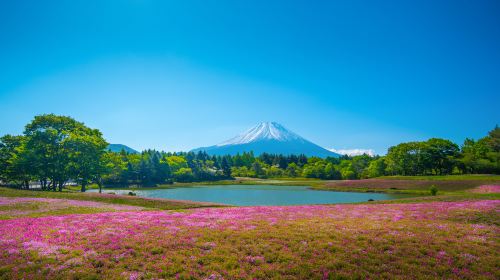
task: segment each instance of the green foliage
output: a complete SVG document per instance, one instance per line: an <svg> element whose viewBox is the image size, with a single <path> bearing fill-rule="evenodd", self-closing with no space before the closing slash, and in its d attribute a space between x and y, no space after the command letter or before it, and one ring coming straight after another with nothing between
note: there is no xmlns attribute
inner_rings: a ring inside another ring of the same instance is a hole
<svg viewBox="0 0 500 280"><path fill-rule="evenodd" d="M436 185L432 185L430 188L430 192L432 196L436 196L438 192L438 187L437 189Z"/></svg>
<svg viewBox="0 0 500 280"><path fill-rule="evenodd" d="M451 174L456 164L456 160L459 155L459 147L455 144L448 140L433 138L427 141L402 143L398 145L389 148L385 161L387 165L387 173L391 175L442 175Z"/></svg>
<svg viewBox="0 0 500 280"><path fill-rule="evenodd" d="M36 116L33 121L25 127L24 136L5 136L0 139L0 150L2 170L0 172L4 176L4 180L27 188L32 180L38 181L43 190L57 190L61 191L65 183L72 179L79 182L82 186L82 191L85 191L85 186L91 182L99 181L101 176L105 171L102 158L107 144L98 130L89 128L82 123L69 117L49 114Z"/></svg>
<svg viewBox="0 0 500 280"><path fill-rule="evenodd" d="M385 162L385 158L380 158L370 162L367 169L364 173L364 178L373 178L383 176L385 175L387 166Z"/></svg>
<svg viewBox="0 0 500 280"><path fill-rule="evenodd" d="M475 173L500 174L500 129L497 125L487 136L477 141L470 139L466 139L461 150L461 156L458 161L459 161L458 167L462 170L463 173Z"/></svg>
<svg viewBox="0 0 500 280"><path fill-rule="evenodd" d="M26 141L26 137L22 136L16 136L6 135L0 138L0 180L5 181L9 181L24 188L28 188L30 179L31 181L34 177L30 169L30 159L25 147Z"/></svg>

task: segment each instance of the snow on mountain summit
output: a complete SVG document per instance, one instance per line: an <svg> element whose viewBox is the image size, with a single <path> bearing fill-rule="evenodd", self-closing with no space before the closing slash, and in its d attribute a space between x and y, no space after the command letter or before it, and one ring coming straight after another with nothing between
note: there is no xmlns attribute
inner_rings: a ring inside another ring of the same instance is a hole
<svg viewBox="0 0 500 280"><path fill-rule="evenodd" d="M229 140L223 142L214 146L202 147L190 150L194 152L204 151L210 155L232 155L241 154L245 152L253 152L256 156L264 153L288 155L298 155L303 154L308 156L329 157L338 157L339 154L332 152L305 139L281 125L275 122L263 122L239 135Z"/></svg>
<svg viewBox="0 0 500 280"><path fill-rule="evenodd" d="M262 122L256 126L233 138L223 142L216 146L235 145L250 143L258 141L266 140L289 141L306 141L302 137L287 129L279 123L273 122Z"/></svg>

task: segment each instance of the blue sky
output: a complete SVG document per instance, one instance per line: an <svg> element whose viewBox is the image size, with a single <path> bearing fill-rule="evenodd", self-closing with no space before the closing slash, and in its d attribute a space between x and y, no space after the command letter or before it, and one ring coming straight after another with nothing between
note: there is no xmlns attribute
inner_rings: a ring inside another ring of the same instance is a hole
<svg viewBox="0 0 500 280"><path fill-rule="evenodd" d="M309 1L135 1L1 1L0 6L0 134L19 134L35 114L50 113L69 115L102 131L109 142L126 144L136 149L154 148L171 151L185 150L221 142L262 121L276 121L323 147L342 149L367 148L383 154L389 146L405 141L442 137L461 143L465 137L480 138L500 122L500 1L319 1L313 4Z"/></svg>

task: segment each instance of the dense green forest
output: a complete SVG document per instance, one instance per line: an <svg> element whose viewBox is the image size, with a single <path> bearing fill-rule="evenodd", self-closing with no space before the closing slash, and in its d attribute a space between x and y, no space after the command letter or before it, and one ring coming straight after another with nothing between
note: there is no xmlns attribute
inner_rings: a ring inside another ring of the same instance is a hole
<svg viewBox="0 0 500 280"><path fill-rule="evenodd" d="M107 144L99 130L88 128L84 124L69 117L49 114L37 116L26 126L23 135L16 136L6 135L0 138L0 179L2 184L25 188L37 181L42 190L62 190L65 184L72 181L82 186L83 192L90 183L108 186L126 186L131 185L152 186L177 182L211 181L241 177L275 178L284 177L299 177L335 180L371 178L387 175L434 175L487 173L492 174L500 174L500 128L497 126L484 137L478 140L466 139L461 147L449 140L434 138L421 142L402 143L389 149L386 156L373 156L363 155L351 157L327 158L307 157L303 155L284 155L243 153L233 156L211 156L203 152L193 153L169 153L152 150L146 150L139 154L125 152L115 153L106 150Z"/></svg>

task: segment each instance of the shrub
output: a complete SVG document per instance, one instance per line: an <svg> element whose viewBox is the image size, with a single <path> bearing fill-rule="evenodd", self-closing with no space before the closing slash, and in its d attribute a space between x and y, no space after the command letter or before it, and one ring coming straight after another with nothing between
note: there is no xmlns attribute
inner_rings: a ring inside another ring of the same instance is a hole
<svg viewBox="0 0 500 280"><path fill-rule="evenodd" d="M438 192L438 188L434 185L432 185L430 189L430 192L432 196L436 196Z"/></svg>

